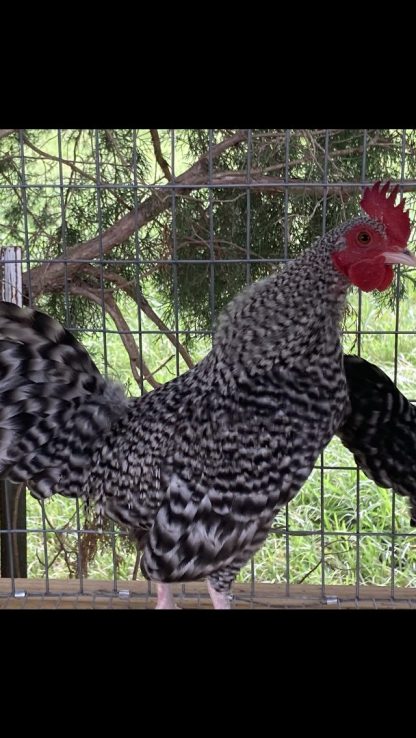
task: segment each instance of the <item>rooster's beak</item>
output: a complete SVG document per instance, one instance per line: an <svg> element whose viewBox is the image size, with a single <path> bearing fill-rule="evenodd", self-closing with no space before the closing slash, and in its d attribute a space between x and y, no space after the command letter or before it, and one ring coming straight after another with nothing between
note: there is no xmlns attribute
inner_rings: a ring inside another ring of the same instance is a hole
<svg viewBox="0 0 416 738"><path fill-rule="evenodd" d="M408 266L416 266L416 256L406 249L406 250L394 252L384 252L383 255L385 259L386 264L402 264Z"/></svg>

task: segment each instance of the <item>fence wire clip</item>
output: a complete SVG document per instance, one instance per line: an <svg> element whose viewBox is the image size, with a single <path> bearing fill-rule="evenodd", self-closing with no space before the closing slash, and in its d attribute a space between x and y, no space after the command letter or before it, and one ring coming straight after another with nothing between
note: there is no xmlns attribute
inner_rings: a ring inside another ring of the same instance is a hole
<svg viewBox="0 0 416 738"><path fill-rule="evenodd" d="M325 604L330 605L338 604L339 600L339 598L335 596L326 596L324 602L325 600Z"/></svg>
<svg viewBox="0 0 416 738"><path fill-rule="evenodd" d="M13 596L16 598L24 598L27 596L27 592L25 591L15 591Z"/></svg>
<svg viewBox="0 0 416 738"><path fill-rule="evenodd" d="M128 590L120 590L118 593L119 598L129 598L130 596L130 591Z"/></svg>

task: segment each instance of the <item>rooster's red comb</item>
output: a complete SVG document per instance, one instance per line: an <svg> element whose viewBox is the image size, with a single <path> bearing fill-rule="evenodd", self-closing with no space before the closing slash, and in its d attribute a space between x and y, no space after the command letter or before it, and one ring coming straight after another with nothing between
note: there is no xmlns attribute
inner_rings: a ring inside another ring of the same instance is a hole
<svg viewBox="0 0 416 738"><path fill-rule="evenodd" d="M403 200L396 207L394 203L399 187L396 185L388 196L390 182L388 181L380 188L381 183L377 182L370 188L366 188L360 204L363 209L370 217L383 223L388 236L394 240L396 246L400 246L404 248L407 244L410 234L411 228L409 215L408 211L404 211L405 201Z"/></svg>

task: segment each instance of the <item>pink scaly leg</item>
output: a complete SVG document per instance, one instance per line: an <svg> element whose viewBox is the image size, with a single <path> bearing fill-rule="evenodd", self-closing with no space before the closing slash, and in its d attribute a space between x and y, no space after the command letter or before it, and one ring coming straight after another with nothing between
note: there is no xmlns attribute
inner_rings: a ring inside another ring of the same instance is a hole
<svg viewBox="0 0 416 738"><path fill-rule="evenodd" d="M230 594L226 593L217 592L213 587L209 581L207 583L209 593L214 609L230 609L231 605Z"/></svg>
<svg viewBox="0 0 416 738"><path fill-rule="evenodd" d="M156 583L157 591L157 600L156 609L179 609L175 603L173 597L170 584L164 583Z"/></svg>

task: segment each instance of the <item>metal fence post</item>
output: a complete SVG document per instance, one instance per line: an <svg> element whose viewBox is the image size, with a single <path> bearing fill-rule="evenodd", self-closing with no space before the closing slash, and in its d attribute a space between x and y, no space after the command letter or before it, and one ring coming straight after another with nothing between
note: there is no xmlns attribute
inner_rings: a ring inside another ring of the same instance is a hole
<svg viewBox="0 0 416 738"><path fill-rule="evenodd" d="M13 484L7 480L0 480L0 529L9 531L19 529L26 530L26 489L20 485ZM1 291L1 299L22 306L22 256L20 247L2 247L0 251ZM27 538L26 533L7 533L1 535L0 555L1 563L1 577L11 578L20 577L27 578Z"/></svg>

